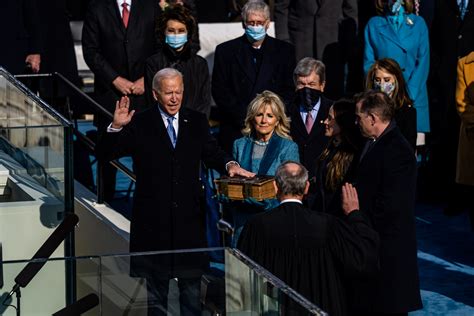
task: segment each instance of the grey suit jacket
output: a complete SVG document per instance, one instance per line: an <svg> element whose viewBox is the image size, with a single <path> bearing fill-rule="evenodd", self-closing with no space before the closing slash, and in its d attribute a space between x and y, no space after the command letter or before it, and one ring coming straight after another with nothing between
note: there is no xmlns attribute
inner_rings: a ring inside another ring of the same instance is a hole
<svg viewBox="0 0 474 316"><path fill-rule="evenodd" d="M339 42L341 37L340 34L341 30L348 29L355 30L357 23L358 10L357 9L357 0L275 0L274 13L275 20L276 38L294 43L297 60L307 56L312 57L322 60L324 51L328 45Z"/></svg>

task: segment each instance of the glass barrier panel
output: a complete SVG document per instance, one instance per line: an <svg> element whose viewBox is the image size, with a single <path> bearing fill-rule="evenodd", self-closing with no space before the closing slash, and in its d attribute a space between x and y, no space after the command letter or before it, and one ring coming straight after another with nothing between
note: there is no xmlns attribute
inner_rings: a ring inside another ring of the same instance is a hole
<svg viewBox="0 0 474 316"><path fill-rule="evenodd" d="M5 155L12 157L22 168L10 171L19 174L25 173L29 175L57 198L64 200L65 194L65 163L68 153L64 151L67 145L66 129L70 128L70 123L62 118L51 108L28 90L12 76L0 68L0 166L3 162L2 160Z"/></svg>
<svg viewBox="0 0 474 316"><path fill-rule="evenodd" d="M100 274L101 265L99 257L89 257L85 258L76 258L72 259L68 258L43 260L39 259L31 261L4 261L2 265L4 275L0 275L0 282L3 277L3 287L1 288L0 305L0 315L12 316L17 314L18 307L20 307L20 315L50 315L66 307L66 296L67 288L71 288L75 281L77 290L76 293L78 300L90 294L95 294L100 300L101 284L100 280L101 272ZM92 308L86 315L101 315L100 304ZM72 280L67 278L66 272L70 269L75 269L75 278ZM16 284L20 285L16 291L11 292L16 289ZM20 293L20 298L16 293Z"/></svg>
<svg viewBox="0 0 474 316"><path fill-rule="evenodd" d="M4 261L3 266L3 281L0 315L15 315L15 309L19 304L23 315L50 315L66 306L67 291L73 289L76 294L76 303L68 308L85 307L82 298L92 294L96 296L97 306L91 305L91 309L83 315L146 315L152 311L160 315L327 315L316 306L299 295L282 282L235 249L214 248L191 250L84 257L29 261ZM16 284L21 284L21 300L18 304L15 292L7 297ZM37 264L42 264L37 274L30 274ZM30 282L24 282L29 278Z"/></svg>
<svg viewBox="0 0 474 316"><path fill-rule="evenodd" d="M158 314L169 315L328 315L316 306L299 295L263 268L252 262L237 250L216 248L211 250L204 249L162 253L148 253L114 256L102 256L102 311L104 315L146 315L151 308ZM216 258L223 258L222 262L216 262Z"/></svg>

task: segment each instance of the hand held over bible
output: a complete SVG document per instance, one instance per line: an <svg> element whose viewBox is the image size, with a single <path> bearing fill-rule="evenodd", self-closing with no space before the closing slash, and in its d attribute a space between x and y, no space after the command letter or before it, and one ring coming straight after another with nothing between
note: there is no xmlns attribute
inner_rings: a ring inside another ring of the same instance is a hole
<svg viewBox="0 0 474 316"><path fill-rule="evenodd" d="M353 185L349 183L345 183L342 188L342 207L345 214L348 215L352 212L356 210L359 210L359 202L357 192Z"/></svg>
<svg viewBox="0 0 474 316"><path fill-rule="evenodd" d="M127 96L123 96L120 100L116 102L116 107L113 120L112 127L117 129L121 128L126 125L130 122L135 112L135 110L129 111L130 101L128 97Z"/></svg>
<svg viewBox="0 0 474 316"><path fill-rule="evenodd" d="M249 178L253 177L257 174L248 171L240 167L239 165L235 164L230 164L228 168L228 175L231 177L237 176L241 176Z"/></svg>

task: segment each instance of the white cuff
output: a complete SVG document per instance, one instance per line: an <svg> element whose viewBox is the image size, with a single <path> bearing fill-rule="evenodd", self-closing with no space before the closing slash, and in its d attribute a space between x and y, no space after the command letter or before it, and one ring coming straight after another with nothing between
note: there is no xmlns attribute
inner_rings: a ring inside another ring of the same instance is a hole
<svg viewBox="0 0 474 316"><path fill-rule="evenodd" d="M122 129L122 127L117 129L118 128L114 128L113 129L112 124L111 122L107 128L107 132L115 133L116 132L120 132Z"/></svg>
<svg viewBox="0 0 474 316"><path fill-rule="evenodd" d="M226 163L225 168L227 172L228 170L230 165L238 165L236 166L240 167L240 164L236 161L230 161Z"/></svg>

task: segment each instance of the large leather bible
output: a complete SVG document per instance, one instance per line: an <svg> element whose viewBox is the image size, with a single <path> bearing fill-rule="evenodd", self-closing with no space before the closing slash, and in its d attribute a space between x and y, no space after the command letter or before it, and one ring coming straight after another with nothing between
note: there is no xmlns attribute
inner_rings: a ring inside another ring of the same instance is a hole
<svg viewBox="0 0 474 316"><path fill-rule="evenodd" d="M273 184L274 180L274 176L256 176L251 178L247 178L238 176L235 177L223 176L215 181L217 189L217 193L227 196L231 200L242 200L246 198L253 198L259 201L270 198L275 198L276 194L275 189Z"/></svg>

